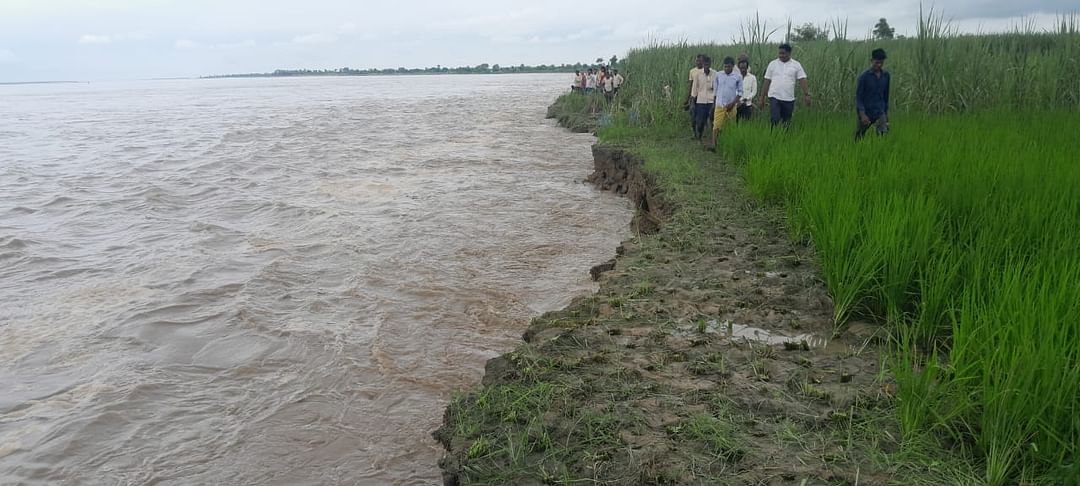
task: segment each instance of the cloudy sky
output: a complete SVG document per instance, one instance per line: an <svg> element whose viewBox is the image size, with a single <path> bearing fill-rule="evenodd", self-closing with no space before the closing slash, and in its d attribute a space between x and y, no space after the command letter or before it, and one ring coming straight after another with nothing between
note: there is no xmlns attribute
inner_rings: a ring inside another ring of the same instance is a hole
<svg viewBox="0 0 1080 486"><path fill-rule="evenodd" d="M739 21L757 12L777 26L791 17L796 23L848 19L850 37L867 35L878 17L886 17L899 34L912 32L918 13L920 0L766 0L755 2L711 2L713 6L701 10L701 0L468 0L0 0L0 82L40 80L100 80L195 76L211 74L270 71L277 68L416 67L443 65L574 63L620 54L650 38L729 41L737 30ZM1077 0L949 0L943 13L965 31L1009 30L1022 17L1042 28L1051 28L1056 14L1077 10Z"/></svg>

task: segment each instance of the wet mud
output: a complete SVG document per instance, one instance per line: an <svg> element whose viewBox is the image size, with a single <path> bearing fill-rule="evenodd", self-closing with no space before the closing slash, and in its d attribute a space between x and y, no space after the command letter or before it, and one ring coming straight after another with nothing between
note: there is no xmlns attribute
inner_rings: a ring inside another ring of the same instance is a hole
<svg viewBox="0 0 1080 486"><path fill-rule="evenodd" d="M873 464L868 451L895 449L896 427L879 419L891 402L892 387L880 372L884 332L875 325L854 322L836 330L832 321L832 305L809 247L789 241L780 211L762 206L746 193L735 169L711 159L707 182L718 194L708 207L682 208L665 198L657 177L644 171L642 158L620 147L593 147L595 170L588 180L599 188L626 195L637 209L634 237L620 245L616 259L594 267L591 274L601 282L598 294L576 299L567 308L535 318L516 351L488 361L482 387L458 397L447 410L442 427L434 435L448 450L441 463L445 484L540 484L582 480L607 484L878 484L891 482L891 472Z"/></svg>

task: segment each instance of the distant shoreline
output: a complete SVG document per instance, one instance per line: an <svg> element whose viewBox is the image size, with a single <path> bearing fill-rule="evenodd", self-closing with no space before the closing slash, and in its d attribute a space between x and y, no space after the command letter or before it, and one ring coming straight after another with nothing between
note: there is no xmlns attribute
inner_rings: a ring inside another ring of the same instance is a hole
<svg viewBox="0 0 1080 486"><path fill-rule="evenodd" d="M0 85L25 85L48 84L76 84L89 83L82 81L24 81L20 82L0 82Z"/></svg>
<svg viewBox="0 0 1080 486"><path fill-rule="evenodd" d="M422 68L372 69L361 70L346 68L335 70L278 70L267 73L243 73L200 76L200 79L245 78L298 77L304 77L325 76L329 77L344 76L380 76L472 74L477 75L502 74L570 74L593 66L583 64L568 65L514 66L509 67L487 66L449 68L441 67Z"/></svg>

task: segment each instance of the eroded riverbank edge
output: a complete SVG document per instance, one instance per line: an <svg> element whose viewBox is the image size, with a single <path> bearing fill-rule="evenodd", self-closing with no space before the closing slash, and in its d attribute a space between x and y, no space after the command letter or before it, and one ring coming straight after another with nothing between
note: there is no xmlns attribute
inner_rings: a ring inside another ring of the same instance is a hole
<svg viewBox="0 0 1080 486"><path fill-rule="evenodd" d="M567 308L534 318L517 350L487 362L482 387L454 397L435 436L448 450L441 463L445 484L554 484L580 481L613 484L867 484L889 483L896 474L879 456L896 449L899 435L885 410L893 405L889 385L881 370L881 335L875 326L855 324L833 339L832 308L809 247L789 242L780 210L762 206L745 192L736 170L685 141L686 148L595 145L592 184L628 196L637 210L633 225L638 235L620 245L617 258L592 269L601 282L598 294L575 299ZM701 174L690 181L669 176L670 165L652 164L667 156L701 164Z"/></svg>

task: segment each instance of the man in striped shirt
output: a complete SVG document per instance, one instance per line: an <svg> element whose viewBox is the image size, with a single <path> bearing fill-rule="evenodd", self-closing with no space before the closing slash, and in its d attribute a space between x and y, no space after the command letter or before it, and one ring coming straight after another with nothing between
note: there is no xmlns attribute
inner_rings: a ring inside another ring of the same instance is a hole
<svg viewBox="0 0 1080 486"><path fill-rule="evenodd" d="M743 79L741 74L734 70L735 60L731 57L726 57L723 62L723 71L717 73L714 82L715 105L713 123L712 136L709 146L709 151L715 151L716 141L719 134L727 121L734 118L736 114L736 108L740 101L743 93Z"/></svg>

